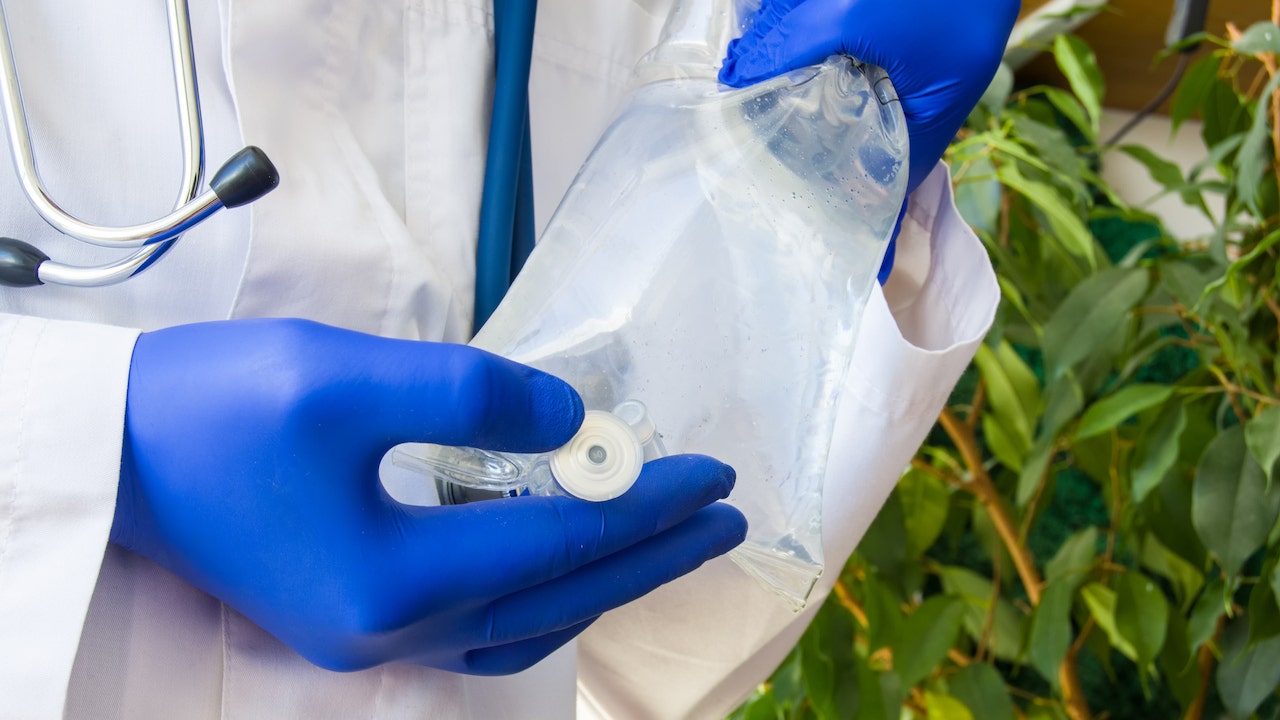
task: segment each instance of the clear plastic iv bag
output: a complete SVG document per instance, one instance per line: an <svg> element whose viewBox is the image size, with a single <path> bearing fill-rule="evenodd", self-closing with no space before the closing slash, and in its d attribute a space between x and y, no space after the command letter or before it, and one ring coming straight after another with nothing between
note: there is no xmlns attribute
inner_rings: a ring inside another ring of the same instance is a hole
<svg viewBox="0 0 1280 720"><path fill-rule="evenodd" d="M738 91L715 81L727 39L738 33L741 4L728 0L677 1L660 43L637 68L638 87L584 165L511 290L471 344L557 375L577 388L588 410L615 417L635 431L636 445L587 442L579 452L586 466L614 451L651 458L665 451L710 454L735 467L739 479L729 502L744 512L750 525L746 542L731 554L740 567L801 608L823 568L821 533L822 491L835 414L865 304L905 197L907 143L901 110L885 73L843 57ZM552 456L503 456L426 445L398 449L395 461L455 482L479 478L481 487L561 493Z"/></svg>

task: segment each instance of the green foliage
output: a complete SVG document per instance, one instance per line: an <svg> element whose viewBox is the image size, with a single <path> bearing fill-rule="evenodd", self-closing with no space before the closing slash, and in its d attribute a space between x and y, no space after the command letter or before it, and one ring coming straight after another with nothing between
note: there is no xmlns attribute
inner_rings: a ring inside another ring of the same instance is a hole
<svg viewBox="0 0 1280 720"><path fill-rule="evenodd" d="M735 718L1028 718L1038 720L1092 717L1275 717L1280 705L1280 463L1280 195L1274 134L1280 73L1270 75L1262 62L1280 52L1280 27L1260 22L1232 42L1209 38L1214 52L1190 66L1170 107L1175 126L1199 117L1209 158L1186 170L1143 146L1099 147L1098 126L1106 86L1091 50L1077 37L1057 37L1051 51L1071 90L1037 87L1015 91L1007 76L993 85L949 152L958 209L986 244L1004 296L994 326L942 420L843 571L837 590L782 667L736 714ZM1114 153L1139 161L1162 190L1210 218L1214 231L1192 242L1174 242L1153 215L1118 198L1097 171Z"/></svg>

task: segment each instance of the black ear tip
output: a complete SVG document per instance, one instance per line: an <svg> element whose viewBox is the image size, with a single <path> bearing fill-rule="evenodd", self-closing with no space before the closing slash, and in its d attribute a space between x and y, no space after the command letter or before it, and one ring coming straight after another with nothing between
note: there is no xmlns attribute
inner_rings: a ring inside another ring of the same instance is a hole
<svg viewBox="0 0 1280 720"><path fill-rule="evenodd" d="M210 184L212 189L225 207L232 208L251 203L277 187L279 183L279 173L265 153L255 146L247 146L235 154L217 171Z"/></svg>
<svg viewBox="0 0 1280 720"><path fill-rule="evenodd" d="M39 266L50 258L37 248L25 242L10 238L0 238L0 285L12 287L29 287L43 284L39 277Z"/></svg>

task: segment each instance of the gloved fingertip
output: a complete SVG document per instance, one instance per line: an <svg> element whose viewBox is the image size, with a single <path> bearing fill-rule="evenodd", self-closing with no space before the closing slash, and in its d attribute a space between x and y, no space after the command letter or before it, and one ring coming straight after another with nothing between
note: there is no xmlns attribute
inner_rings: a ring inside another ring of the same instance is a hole
<svg viewBox="0 0 1280 720"><path fill-rule="evenodd" d="M747 519L741 511L730 505L723 503L716 503L700 511L716 530L716 541L712 549L713 556L723 554L733 549L745 541L749 527Z"/></svg>
<svg viewBox="0 0 1280 720"><path fill-rule="evenodd" d="M719 82L725 85L736 88L741 88L751 84L743 78L738 58L727 58L721 68L718 78Z"/></svg>
<svg viewBox="0 0 1280 720"><path fill-rule="evenodd" d="M736 484L736 471L732 466L722 463L720 478L721 494L718 496L722 499L726 498L730 495Z"/></svg>
<svg viewBox="0 0 1280 720"><path fill-rule="evenodd" d="M547 373L536 371L529 383L530 395L533 401L535 427L543 428L549 438L562 438L558 444L562 444L572 438L581 425L585 416L585 409L580 396L570 385L561 379Z"/></svg>

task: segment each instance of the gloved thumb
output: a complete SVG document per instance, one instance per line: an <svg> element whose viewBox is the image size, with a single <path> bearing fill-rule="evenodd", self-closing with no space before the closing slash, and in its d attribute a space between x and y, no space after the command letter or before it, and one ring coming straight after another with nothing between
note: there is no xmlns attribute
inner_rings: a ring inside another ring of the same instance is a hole
<svg viewBox="0 0 1280 720"><path fill-rule="evenodd" d="M511 452L546 452L567 443L581 424L585 410L578 394L569 384L551 375L469 346L382 340L378 352L367 359L367 367L373 375L365 388L374 395L368 418L374 439L388 446L404 442L425 442Z"/></svg>

